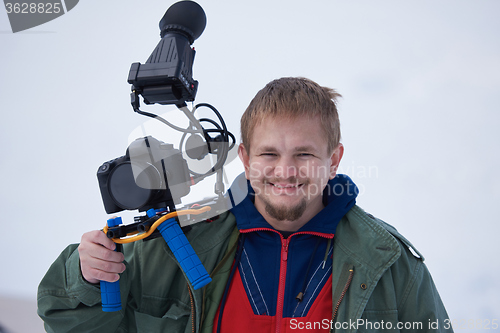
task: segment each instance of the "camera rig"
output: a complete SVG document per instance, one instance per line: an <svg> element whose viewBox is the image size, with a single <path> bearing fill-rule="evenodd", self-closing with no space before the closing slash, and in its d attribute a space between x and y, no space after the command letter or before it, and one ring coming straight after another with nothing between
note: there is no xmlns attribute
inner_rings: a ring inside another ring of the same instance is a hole
<svg viewBox="0 0 500 333"><path fill-rule="evenodd" d="M190 192L190 186L216 173L215 192L218 198L224 193L223 174L223 167L230 149L235 146L235 136L229 132L221 115L213 105L205 103L197 104L191 111L185 103L194 101L199 83L191 77L195 51L190 45L205 31L206 17L202 8L194 1L182 1L176 3L169 8L159 23L161 40L151 54L145 64L132 63L127 81L132 84L131 103L134 111L142 115L156 119L173 129L183 133L178 151L172 144L162 142L150 136L137 139L129 145L125 155L104 163L98 170L97 175L105 210L109 214L125 210L133 210L146 211L152 208L174 211L181 198ZM160 116L140 109L140 95L146 104L176 105L189 120L189 125L186 129L177 126ZM199 160L210 154L216 155L216 163L204 173L198 173L189 169L181 151L184 151L189 158ZM209 108L217 116L217 122L209 118L196 119L194 111L203 107ZM213 128L205 128L207 123Z"/></svg>
<svg viewBox="0 0 500 333"><path fill-rule="evenodd" d="M109 219L104 231L117 245L142 239L147 240L160 236L166 240L194 288L199 289L211 280L181 230L179 225L188 226L193 223L209 219L228 209L227 200L224 196L223 169L229 150L233 148L236 142L234 135L229 132L221 115L215 107L205 103L197 104L190 110L186 103L194 101L199 83L191 77L195 51L190 45L205 31L206 17L202 8L194 1L180 1L171 6L160 21L160 41L145 64L132 63L127 81L132 85L131 102L134 111L138 114L153 118L183 134L177 150L172 144L162 142L151 136L138 138L128 146L125 155L103 163L98 169L97 176L104 207L108 214L129 210L147 211L145 215L135 217L133 224L123 225L120 218ZM181 203L181 198L188 194L191 186L215 174L215 197L188 205L189 210L175 208ZM186 129L173 124L163 117L140 109L140 95L146 104L175 105L190 120ZM116 311L121 309L119 283L101 282L103 311ZM210 169L203 173L191 171L183 155L183 151L190 159L201 160L209 154L216 155L216 161ZM209 118L196 118L195 111L203 107L209 108L216 116L217 121Z"/></svg>

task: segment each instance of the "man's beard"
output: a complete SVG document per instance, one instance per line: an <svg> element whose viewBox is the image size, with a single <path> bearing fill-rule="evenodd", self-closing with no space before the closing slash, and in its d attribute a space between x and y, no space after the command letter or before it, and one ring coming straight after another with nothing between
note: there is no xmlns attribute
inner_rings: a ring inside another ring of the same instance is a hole
<svg viewBox="0 0 500 333"><path fill-rule="evenodd" d="M265 209L268 214L273 218L280 221L293 221L297 220L302 216L306 209L307 204L304 197L298 204L293 207L287 207L283 205L280 206L274 205L266 199L263 200L265 204Z"/></svg>
<svg viewBox="0 0 500 333"><path fill-rule="evenodd" d="M265 206L265 211L273 218L279 221L296 221L302 216L306 209L307 205L306 199L302 198L298 204L292 207L287 206L283 205L276 205L272 204L270 200L265 197L265 193L261 194L261 199ZM307 179L300 181L295 177L291 177L285 181L289 184L298 184L300 183L304 186L308 185L310 181ZM263 182L265 184L273 184L278 183L282 180L278 179L264 179Z"/></svg>

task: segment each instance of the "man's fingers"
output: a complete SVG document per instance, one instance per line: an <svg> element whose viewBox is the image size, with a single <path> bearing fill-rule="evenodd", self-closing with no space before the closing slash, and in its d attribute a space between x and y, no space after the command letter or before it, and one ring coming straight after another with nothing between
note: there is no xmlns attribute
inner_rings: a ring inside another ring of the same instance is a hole
<svg viewBox="0 0 500 333"><path fill-rule="evenodd" d="M84 279L91 283L97 283L101 280L111 282L117 281L119 277L118 273L122 273L125 269L124 261L124 257L122 253L114 251L116 244L112 241L101 231L96 230L86 233L82 237L81 242L78 248L80 259L81 272Z"/></svg>
<svg viewBox="0 0 500 333"><path fill-rule="evenodd" d="M110 250L114 250L116 248L116 244L110 239L107 237L105 233L99 230L96 230L86 233L82 236L81 243L92 243L99 244Z"/></svg>
<svg viewBox="0 0 500 333"><path fill-rule="evenodd" d="M85 257L81 258L81 265L89 268L90 269L95 269L106 272L113 273L122 273L125 269L125 265L123 262L123 255L120 253L111 253L105 257L109 257L119 255L118 259L114 259L114 257L112 261L100 258L83 256Z"/></svg>
<svg viewBox="0 0 500 333"><path fill-rule="evenodd" d="M124 261L124 257L123 253L114 251L107 248L100 244L97 244L93 243L88 245L87 251L89 256L98 260L100 260L110 262L114 262L116 263Z"/></svg>
<svg viewBox="0 0 500 333"><path fill-rule="evenodd" d="M92 268L92 269L89 270L89 275L93 277L93 278L98 281L94 283L96 283L100 281L113 282L118 281L120 277L118 273L112 273Z"/></svg>

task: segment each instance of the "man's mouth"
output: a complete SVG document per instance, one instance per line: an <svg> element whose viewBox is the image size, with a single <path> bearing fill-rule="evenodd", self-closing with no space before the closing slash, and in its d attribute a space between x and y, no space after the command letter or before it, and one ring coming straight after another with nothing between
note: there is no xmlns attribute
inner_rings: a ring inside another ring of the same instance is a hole
<svg viewBox="0 0 500 333"><path fill-rule="evenodd" d="M290 182L290 181L285 182L277 180L278 181L269 180L271 181L265 181L266 185L270 186L271 192L275 194L281 195L282 194L293 195L297 194L300 189L308 182L299 182L298 180L294 182Z"/></svg>
<svg viewBox="0 0 500 333"><path fill-rule="evenodd" d="M272 183L268 183L271 185L277 188L283 188L281 189L290 188L297 188L303 185L301 184L286 184Z"/></svg>

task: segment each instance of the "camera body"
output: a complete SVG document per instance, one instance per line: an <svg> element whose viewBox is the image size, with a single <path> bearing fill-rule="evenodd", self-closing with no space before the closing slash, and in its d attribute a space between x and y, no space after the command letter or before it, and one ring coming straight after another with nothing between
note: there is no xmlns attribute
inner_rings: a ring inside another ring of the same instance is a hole
<svg viewBox="0 0 500 333"><path fill-rule="evenodd" d="M191 179L189 173L187 164L179 150L175 149L172 144L164 143L151 136L137 139L129 145L125 155L104 163L98 169L97 176L102 199L105 209L108 214L119 212L123 210L134 210L145 211L151 208L155 209L173 207L181 202L181 198L190 192Z"/></svg>

